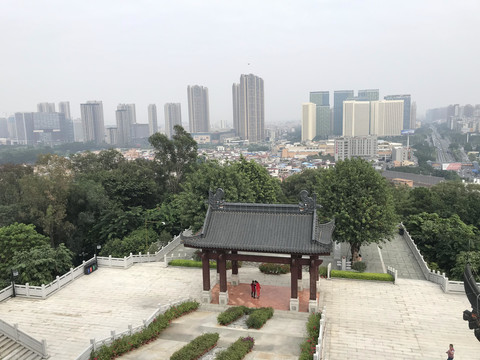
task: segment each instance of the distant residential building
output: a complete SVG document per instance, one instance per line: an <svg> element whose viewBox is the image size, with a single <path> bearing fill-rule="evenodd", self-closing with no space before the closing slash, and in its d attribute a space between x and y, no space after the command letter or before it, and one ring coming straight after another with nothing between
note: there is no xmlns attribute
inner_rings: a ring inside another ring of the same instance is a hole
<svg viewBox="0 0 480 360"><path fill-rule="evenodd" d="M17 143L23 145L34 145L34 139L33 132L34 128L33 119L33 113L15 113L15 119L16 135Z"/></svg>
<svg viewBox="0 0 480 360"><path fill-rule="evenodd" d="M104 117L103 110L103 105L101 101L89 101L86 103L81 105L81 114L83 130L84 142L90 142L92 141L98 144L104 143L105 139Z"/></svg>
<svg viewBox="0 0 480 360"><path fill-rule="evenodd" d="M13 140L17 138L16 125L16 120L14 114L13 116L9 116L7 119L7 128L9 136L9 138Z"/></svg>
<svg viewBox="0 0 480 360"><path fill-rule="evenodd" d="M8 127L7 118L0 118L0 138L9 138L9 136Z"/></svg>
<svg viewBox="0 0 480 360"><path fill-rule="evenodd" d="M329 103L329 91L317 91L315 92L310 92L310 102L315 103L316 107L316 137L325 138L332 134L331 119L331 111Z"/></svg>
<svg viewBox="0 0 480 360"><path fill-rule="evenodd" d="M42 113L40 112L48 113L52 113L56 112L55 109L55 104L53 103L43 102L45 103L41 103L37 104L37 112Z"/></svg>
<svg viewBox="0 0 480 360"><path fill-rule="evenodd" d="M333 131L333 135L341 136L343 133L343 116L344 118L343 111L343 102L349 98L354 96L354 90L339 90L334 92L334 110Z"/></svg>
<svg viewBox="0 0 480 360"><path fill-rule="evenodd" d="M411 129L411 95L407 94L403 94L405 95L389 95L384 97L385 100L403 100L404 102L403 119L402 129Z"/></svg>
<svg viewBox="0 0 480 360"><path fill-rule="evenodd" d="M149 131L149 135L152 135L158 132L157 113L157 108L155 104L152 104L148 105L148 119Z"/></svg>
<svg viewBox="0 0 480 360"><path fill-rule="evenodd" d="M409 129L416 129L417 127L417 117L416 119L417 106L415 101L413 101L411 105L410 120L410 125Z"/></svg>
<svg viewBox="0 0 480 360"><path fill-rule="evenodd" d="M310 141L314 139L316 135L316 105L313 103L302 103L302 117L301 138L302 142Z"/></svg>
<svg viewBox="0 0 480 360"><path fill-rule="evenodd" d="M117 126L108 125L105 130L106 134L106 135L105 139L107 144L113 145L117 145L118 140L117 139Z"/></svg>
<svg viewBox="0 0 480 360"><path fill-rule="evenodd" d="M358 90L358 99L361 100L375 101L379 100L379 89L368 89L366 90Z"/></svg>
<svg viewBox="0 0 480 360"><path fill-rule="evenodd" d="M209 104L208 88L197 85L192 86L188 86L187 89L188 100L189 122L189 133L208 132L210 129Z"/></svg>
<svg viewBox="0 0 480 360"><path fill-rule="evenodd" d="M401 135L401 130L403 129L404 113L404 100L380 100L380 101L371 101L370 117L371 121L370 126L370 134L380 136L397 136Z"/></svg>
<svg viewBox="0 0 480 360"><path fill-rule="evenodd" d="M15 113L16 130L16 137L19 144L33 145L42 143L45 144L56 144L69 142L73 141L73 131L70 127L70 122L66 121L64 114L59 113L37 112L32 113Z"/></svg>
<svg viewBox="0 0 480 360"><path fill-rule="evenodd" d="M181 103L167 103L164 105L165 125L165 129L166 135L170 140L174 134L174 125L182 125L181 114Z"/></svg>
<svg viewBox="0 0 480 360"><path fill-rule="evenodd" d="M343 112L342 135L351 137L354 136L365 136L370 135L370 101L364 101L348 100L343 102Z"/></svg>
<svg viewBox="0 0 480 360"><path fill-rule="evenodd" d="M116 139L116 144L121 147L126 147L130 142L131 138L131 133L132 125L130 121L130 116L126 107L119 104L115 113L116 119L116 126L117 130Z"/></svg>
<svg viewBox="0 0 480 360"><path fill-rule="evenodd" d="M232 90L234 117L233 115L235 132L242 140L247 140L251 143L262 142L265 138L265 121L264 98L264 83L263 79L252 74L241 74L239 84L233 84Z"/></svg>
<svg viewBox="0 0 480 360"><path fill-rule="evenodd" d="M137 123L133 125L133 129L132 138L134 140L138 140L147 139L149 136L149 124L145 124Z"/></svg>
<svg viewBox="0 0 480 360"><path fill-rule="evenodd" d="M81 119L75 119L74 121L73 119L74 135L74 141L77 142L84 142L83 128L82 121Z"/></svg>
<svg viewBox="0 0 480 360"><path fill-rule="evenodd" d="M310 102L315 104L318 106L330 106L329 99L329 91L313 91L315 92L310 92Z"/></svg>
<svg viewBox="0 0 480 360"><path fill-rule="evenodd" d="M67 101L65 102L59 102L59 113L65 114L64 115L66 120L71 120L70 105L71 104Z"/></svg>
<svg viewBox="0 0 480 360"><path fill-rule="evenodd" d="M344 137L335 139L335 161L348 159L356 157L367 159L367 160L375 158L377 155L377 136L361 136L353 137L348 136Z"/></svg>

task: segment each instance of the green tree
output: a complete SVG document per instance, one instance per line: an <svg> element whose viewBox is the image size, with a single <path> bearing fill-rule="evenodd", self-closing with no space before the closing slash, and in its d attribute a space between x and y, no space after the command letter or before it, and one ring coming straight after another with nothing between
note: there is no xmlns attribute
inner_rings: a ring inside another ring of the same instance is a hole
<svg viewBox="0 0 480 360"><path fill-rule="evenodd" d="M24 251L29 251L30 249L35 247L49 244L49 238L37 232L32 224L28 225L20 223L15 223L8 226L0 227L0 279L7 281L10 279L11 269L17 265L14 260L15 254Z"/></svg>
<svg viewBox="0 0 480 360"><path fill-rule="evenodd" d="M307 169L297 174L294 174L288 177L282 182L281 186L284 194L288 202L294 203L298 202L299 193L303 190L307 190L311 194L315 191L320 181L323 171L319 169Z"/></svg>
<svg viewBox="0 0 480 360"><path fill-rule="evenodd" d="M478 238L475 233L475 227L471 225L467 225L455 214L448 218L443 218L436 214L421 213L417 215L412 215L408 217L404 224L424 257L433 269L438 268L450 276L452 270L455 266L455 260L458 254L464 251L476 251L480 249L480 243Z"/></svg>
<svg viewBox="0 0 480 360"><path fill-rule="evenodd" d="M47 244L31 248L27 250L15 253L13 260L15 266L19 271L20 278L19 282L37 286L50 283L54 280L56 276L62 275L69 271L72 266L72 260L73 254L64 244L60 244L58 247L54 248Z"/></svg>
<svg viewBox="0 0 480 360"><path fill-rule="evenodd" d="M183 181L184 175L191 170L197 159L197 144L190 134L183 129L181 125L174 125L174 131L175 133L170 141L166 135L160 133L156 133L149 138L150 144L154 147L155 153L155 161L158 165L159 172L165 171L170 192L177 193L179 189L179 184Z"/></svg>
<svg viewBox="0 0 480 360"><path fill-rule="evenodd" d="M455 267L451 271L452 279L461 281L463 279L463 275L466 263L468 262L471 266L472 272L475 277L477 282L480 282L480 251L461 251L456 257Z"/></svg>
<svg viewBox="0 0 480 360"><path fill-rule="evenodd" d="M10 225L16 221L20 220L19 216L21 211L22 192L20 180L24 177L33 175L33 169L31 166L7 164L5 165L0 165L0 226Z"/></svg>
<svg viewBox="0 0 480 360"><path fill-rule="evenodd" d="M147 254L151 244L159 240L158 234L152 229L139 228L133 231L122 239L116 238L108 240L102 248L100 255L103 256L122 257L131 255L129 253L136 254L140 253Z"/></svg>
<svg viewBox="0 0 480 360"><path fill-rule="evenodd" d="M323 206L322 211L324 216L334 217L336 225L334 235L335 239L340 242L348 242L351 248L352 258L356 260L361 246L373 243L378 243L388 240L392 237L397 219L390 188L386 180L367 162L361 159L352 159L338 162L335 167L326 171L321 177L317 188L318 198L318 203Z"/></svg>

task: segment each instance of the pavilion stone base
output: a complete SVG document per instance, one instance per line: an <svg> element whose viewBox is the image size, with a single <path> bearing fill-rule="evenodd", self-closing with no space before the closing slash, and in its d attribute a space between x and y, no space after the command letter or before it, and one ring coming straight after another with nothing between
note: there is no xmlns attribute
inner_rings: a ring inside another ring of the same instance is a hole
<svg viewBox="0 0 480 360"><path fill-rule="evenodd" d="M228 305L228 292L220 292L219 295L219 305Z"/></svg>
<svg viewBox="0 0 480 360"><path fill-rule="evenodd" d="M298 279L298 291L303 291L303 281L302 279Z"/></svg>
<svg viewBox="0 0 480 360"><path fill-rule="evenodd" d="M318 305L316 300L309 300L309 313L316 313L318 310Z"/></svg>
<svg viewBox="0 0 480 360"><path fill-rule="evenodd" d="M231 277L231 283L234 287L235 286L239 285L239 275L237 274L232 274Z"/></svg>
<svg viewBox="0 0 480 360"><path fill-rule="evenodd" d="M212 298L211 294L211 290L206 290L208 291L203 290L201 299L202 303L207 304L211 303Z"/></svg>
<svg viewBox="0 0 480 360"><path fill-rule="evenodd" d="M299 310L299 299L297 298L291 298L290 301L290 311L294 311L298 312Z"/></svg>

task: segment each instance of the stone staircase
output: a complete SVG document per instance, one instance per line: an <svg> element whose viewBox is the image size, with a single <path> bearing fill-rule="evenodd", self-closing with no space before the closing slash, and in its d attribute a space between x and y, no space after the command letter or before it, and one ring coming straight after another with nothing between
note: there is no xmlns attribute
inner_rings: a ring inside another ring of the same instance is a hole
<svg viewBox="0 0 480 360"><path fill-rule="evenodd" d="M0 333L0 360L41 360L42 356L38 354L18 343L6 336Z"/></svg>

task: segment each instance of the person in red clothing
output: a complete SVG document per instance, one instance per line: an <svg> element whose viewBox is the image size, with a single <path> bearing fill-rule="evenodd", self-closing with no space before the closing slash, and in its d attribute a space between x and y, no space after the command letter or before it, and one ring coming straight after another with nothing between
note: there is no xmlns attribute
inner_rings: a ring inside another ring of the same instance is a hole
<svg viewBox="0 0 480 360"><path fill-rule="evenodd" d="M251 287L251 295L254 299L255 298L256 292L256 285L254 280L252 280Z"/></svg>
<svg viewBox="0 0 480 360"><path fill-rule="evenodd" d="M454 355L455 351L452 343L451 345L450 343L449 348L446 353L447 353L448 358L446 359L448 360L452 360L454 359Z"/></svg>
<svg viewBox="0 0 480 360"><path fill-rule="evenodd" d="M259 283L255 280L256 291L256 295L258 299L260 296L260 291L261 287Z"/></svg>

